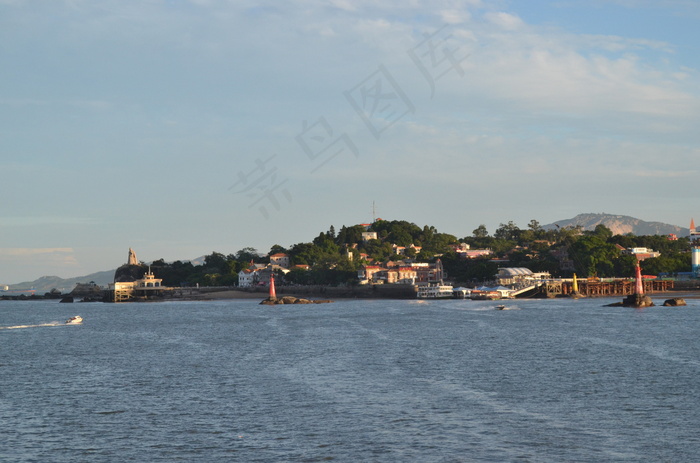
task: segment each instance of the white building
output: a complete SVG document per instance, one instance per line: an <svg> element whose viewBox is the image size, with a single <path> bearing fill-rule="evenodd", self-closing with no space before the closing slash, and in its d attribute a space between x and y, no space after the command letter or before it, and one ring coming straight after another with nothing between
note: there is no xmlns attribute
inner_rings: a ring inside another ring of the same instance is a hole
<svg viewBox="0 0 700 463"><path fill-rule="evenodd" d="M369 231L364 231L366 232L362 232L362 240L366 242L366 241L379 239L378 238L377 232Z"/></svg>
<svg viewBox="0 0 700 463"><path fill-rule="evenodd" d="M284 268L290 268L290 258L287 254L283 253L277 253L270 256L270 264L277 265Z"/></svg>
<svg viewBox="0 0 700 463"><path fill-rule="evenodd" d="M238 282L239 287L250 287L254 285L254 279L256 271L251 269L242 269L238 274L239 280L239 284Z"/></svg>

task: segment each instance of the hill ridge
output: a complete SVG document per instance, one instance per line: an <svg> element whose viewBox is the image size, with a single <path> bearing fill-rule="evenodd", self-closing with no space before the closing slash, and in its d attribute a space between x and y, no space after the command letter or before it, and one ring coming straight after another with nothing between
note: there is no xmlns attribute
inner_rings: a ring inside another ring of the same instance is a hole
<svg viewBox="0 0 700 463"><path fill-rule="evenodd" d="M594 230L597 225L603 225L610 229L614 235L631 233L638 236L653 235L663 235L674 234L685 237L688 233L688 228L684 228L679 226L656 221L646 221L630 216L618 214L600 213L582 213L570 219L563 219L543 226L543 228L548 229L559 227L571 227L580 226L585 230L590 231Z"/></svg>

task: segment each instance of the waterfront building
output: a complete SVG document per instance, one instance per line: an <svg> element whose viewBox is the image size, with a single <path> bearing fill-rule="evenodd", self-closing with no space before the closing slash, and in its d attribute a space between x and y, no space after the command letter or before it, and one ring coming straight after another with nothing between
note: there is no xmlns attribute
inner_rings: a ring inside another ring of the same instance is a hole
<svg viewBox="0 0 700 463"><path fill-rule="evenodd" d="M521 267L508 267L499 269L496 278L499 285L504 285L533 284L543 280L551 279L549 272L540 272L536 273L527 268Z"/></svg>
<svg viewBox="0 0 700 463"><path fill-rule="evenodd" d="M442 281L447 275L443 268L441 260L439 259L434 263L417 263L409 261L390 261L380 265L363 265L358 271L358 278L363 285L369 283L378 284L403 284L436 283Z"/></svg>
<svg viewBox="0 0 700 463"><path fill-rule="evenodd" d="M252 264L249 268L241 270L238 274L239 280L238 286L243 288L257 286L265 286L269 284L270 274L280 272L285 274L290 272L290 270L279 265L270 263L271 264Z"/></svg>
<svg viewBox="0 0 700 463"><path fill-rule="evenodd" d="M162 279L156 278L149 268L142 278L134 281L120 281L109 284L108 288L109 300L116 302L124 302L136 298L148 299L162 294L162 290L166 289L162 284Z"/></svg>

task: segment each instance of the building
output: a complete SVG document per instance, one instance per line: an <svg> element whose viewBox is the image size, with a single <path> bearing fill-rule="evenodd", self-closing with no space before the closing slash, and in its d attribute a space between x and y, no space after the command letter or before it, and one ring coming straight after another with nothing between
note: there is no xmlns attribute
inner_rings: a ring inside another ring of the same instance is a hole
<svg viewBox="0 0 700 463"><path fill-rule="evenodd" d="M277 265L284 268L290 268L290 258L287 254L283 253L277 253L270 256L270 264Z"/></svg>
<svg viewBox="0 0 700 463"><path fill-rule="evenodd" d="M464 259L472 259L489 256L493 254L493 251L489 249L476 249L474 250L468 249L464 250L460 250L456 251L457 255Z"/></svg>
<svg viewBox="0 0 700 463"><path fill-rule="evenodd" d="M406 251L410 249L414 250L414 255L418 254L422 251L422 247L420 246L416 246L412 244L408 246L399 246L393 243L392 247L394 251L395 254L400 255L406 255Z"/></svg>
<svg viewBox="0 0 700 463"><path fill-rule="evenodd" d="M418 263L407 261L388 262L381 265L364 265L358 271L358 278L361 283L384 284L403 284L436 283L440 282L447 277L439 258L435 263Z"/></svg>
<svg viewBox="0 0 700 463"><path fill-rule="evenodd" d="M135 299L147 299L160 296L167 288L162 285L162 279L156 278L149 268L142 278L131 282L118 282L110 283L108 288L109 300L116 302L123 302Z"/></svg>
<svg viewBox="0 0 700 463"><path fill-rule="evenodd" d="M271 264L252 264L249 268L241 270L238 274L239 280L238 286L243 288L257 286L265 286L269 284L270 276L272 273L281 272L285 274L290 272L290 270L279 265L270 263Z"/></svg>
<svg viewBox="0 0 700 463"><path fill-rule="evenodd" d="M526 283L527 284L534 284L542 280L551 279L551 275L547 272L534 273L530 269L522 267L508 267L504 268L500 268L496 277L496 279L499 285L513 285Z"/></svg>
<svg viewBox="0 0 700 463"><path fill-rule="evenodd" d="M691 218L691 220L689 230L689 236L691 243L700 239L700 232L696 230L695 224L694 223L694 219Z"/></svg>
<svg viewBox="0 0 700 463"><path fill-rule="evenodd" d="M251 269L242 269L238 274L238 287L252 287L254 284L255 271Z"/></svg>
<svg viewBox="0 0 700 463"><path fill-rule="evenodd" d="M623 254L632 255L636 257L638 261L642 261L646 259L651 258L659 257L662 253L643 247L636 247L634 248L622 248L621 251Z"/></svg>
<svg viewBox="0 0 700 463"><path fill-rule="evenodd" d="M371 231L364 231L366 232L362 232L361 236L363 241L365 242L370 240L374 240L378 239L378 237L377 232Z"/></svg>

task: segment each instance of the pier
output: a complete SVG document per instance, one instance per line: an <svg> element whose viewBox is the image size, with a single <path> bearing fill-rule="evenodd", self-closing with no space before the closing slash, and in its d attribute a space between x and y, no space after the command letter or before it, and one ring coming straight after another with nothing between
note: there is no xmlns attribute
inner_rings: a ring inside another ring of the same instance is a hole
<svg viewBox="0 0 700 463"><path fill-rule="evenodd" d="M588 297L623 296L631 295L635 293L635 280L631 279L618 279L607 281L591 280L577 280L579 294ZM552 281L548 282L541 287L541 291L544 297L570 296L573 291L573 281L565 280L560 281ZM674 282L670 280L644 280L643 285L645 294L669 291L673 290L674 286Z"/></svg>

